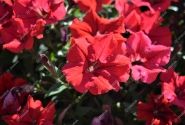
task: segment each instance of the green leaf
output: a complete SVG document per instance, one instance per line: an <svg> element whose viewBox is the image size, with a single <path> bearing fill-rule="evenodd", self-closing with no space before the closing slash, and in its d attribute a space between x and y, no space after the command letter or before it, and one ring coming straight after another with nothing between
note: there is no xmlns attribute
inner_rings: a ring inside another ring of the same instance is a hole
<svg viewBox="0 0 185 125"><path fill-rule="evenodd" d="M45 97L48 97L56 95L62 92L69 87L65 86L67 85L56 84L52 86L45 95Z"/></svg>

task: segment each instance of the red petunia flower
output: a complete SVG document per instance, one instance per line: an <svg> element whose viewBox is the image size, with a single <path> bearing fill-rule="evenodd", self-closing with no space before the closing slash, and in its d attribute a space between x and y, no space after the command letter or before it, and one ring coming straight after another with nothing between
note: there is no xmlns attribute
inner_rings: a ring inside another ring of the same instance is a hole
<svg viewBox="0 0 185 125"><path fill-rule="evenodd" d="M128 80L129 76L130 63L129 59L122 54L123 51L121 46L122 43L118 42L113 36L114 35L106 35L102 36L96 36L93 42L91 43L85 38L74 39L73 43L69 51L67 58L68 62L67 63L62 69L62 71L66 77L67 81L79 92L84 93L88 91L94 95L101 94L108 92L109 90L113 90L118 91L120 88L119 82L125 82Z"/></svg>
<svg viewBox="0 0 185 125"><path fill-rule="evenodd" d="M15 12L15 17L19 18L23 20L24 28L25 28L31 32L31 36L33 37L35 36L40 39L40 38L44 37L42 35L44 28L45 25L48 24L55 23L58 21L63 19L66 13L66 11L64 5L64 1L62 0L54 1L56 0L31 0L18 0L14 2L13 8Z"/></svg>
<svg viewBox="0 0 185 125"><path fill-rule="evenodd" d="M172 125L173 122L176 122L176 118L177 118L176 114L170 109L169 105L166 105L166 104L162 102L162 98L159 96L154 95L150 95L148 99L149 99L147 103L139 102L137 106L137 118L140 120L144 120L146 121L146 125Z"/></svg>
<svg viewBox="0 0 185 125"><path fill-rule="evenodd" d="M124 15L126 16L133 10L149 11L152 11L150 12L154 13L154 11L149 2L148 2L141 0L128 0L130 1L126 0L115 0L115 6L118 11L120 15Z"/></svg>
<svg viewBox="0 0 185 125"><path fill-rule="evenodd" d="M127 52L128 56L131 60L132 64L132 73L131 73L134 80L140 80L145 83L151 83L155 80L157 76L160 72L164 71L163 66L164 66L169 62L170 56L170 47L168 47L161 45L156 45L152 44L152 42L149 37L142 32L137 32L139 33L132 34L129 38L126 43L127 47Z"/></svg>
<svg viewBox="0 0 185 125"><path fill-rule="evenodd" d="M151 7L150 3L142 1L143 0L133 0L129 1L125 0L116 0L115 6L118 11L120 15L124 16L125 18L124 23L125 21L125 27L127 30L131 30L133 32L144 31L145 33L149 33L152 28L157 22L158 25L161 20L160 16L160 12L156 10L156 11Z"/></svg>
<svg viewBox="0 0 185 125"><path fill-rule="evenodd" d="M185 76L179 76L177 73L176 74L172 68L170 69L165 73L163 73L161 77L163 81L162 86L162 93L164 97L164 100L168 103L176 105L181 108L185 109Z"/></svg>
<svg viewBox="0 0 185 125"><path fill-rule="evenodd" d="M33 100L33 97L29 96L27 102L26 106L22 109L20 113L12 115L4 116L3 119L9 125L31 125L35 124L40 125L53 125L53 121L54 117L55 109L54 103L50 103L44 108L43 109L42 104L40 100Z"/></svg>
<svg viewBox="0 0 185 125"><path fill-rule="evenodd" d="M21 51L25 49L25 50L29 50L32 49L33 43L33 38L30 34L30 33L25 27L22 20L19 18L12 18L14 19L10 19L12 20L6 23L7 24L2 25L2 29L0 29L0 35L1 43L3 44L3 48L15 53L21 52Z"/></svg>
<svg viewBox="0 0 185 125"><path fill-rule="evenodd" d="M3 23L3 25L0 25L0 41L3 46L3 48L15 53L21 52L23 50L28 50L32 49L33 45L33 37L37 37L39 39L43 38L43 35L44 25L54 23L64 18L66 11L65 12L64 1L62 0L57 0L59 1L53 0L44 0L46 1L40 0L16 0L10 8L12 10L13 8L14 12L14 16L11 20L11 13L6 9L10 9L8 7L4 7L0 6L0 10L7 12L7 16L6 13L0 16L1 18L0 23ZM4 23L7 18L10 19Z"/></svg>
<svg viewBox="0 0 185 125"><path fill-rule="evenodd" d="M100 11L102 9L102 5L105 4L109 4L113 1L111 0L87 0L89 1L85 0L74 0L74 2L78 4L79 8L83 11L93 10L96 11Z"/></svg>
<svg viewBox="0 0 185 125"><path fill-rule="evenodd" d="M38 19L42 19L46 21L47 24L55 23L56 22L63 19L66 13L66 11L64 5L64 0L57 0L59 1L53 0L16 0L13 7L14 11L15 11L15 15L16 17L24 19L25 23L30 25L34 25Z"/></svg>
<svg viewBox="0 0 185 125"><path fill-rule="evenodd" d="M3 47L3 48L15 53L21 52L23 50L28 50L32 49L33 43L33 37L41 38L43 37L42 32L43 34L44 27L46 23L43 19L40 19L36 17L33 17L34 13L32 12L27 8L26 9L26 10L21 9L21 6L18 4L17 6L17 2L19 1L15 1L12 6L10 6L7 4L3 2L0 2L0 11L4 12L0 14L0 41L1 39L0 43ZM22 14L27 15L29 15L26 17L25 15L25 17L21 15L17 15L18 9ZM13 11L15 12L13 15Z"/></svg>
<svg viewBox="0 0 185 125"><path fill-rule="evenodd" d="M124 18L122 17L120 17L116 19L107 19L99 17L97 13L94 11L89 11L84 18L83 21L77 20L79 19L74 19L72 25L71 24L70 28L72 35L72 37L76 38L83 37L87 37L89 39L94 39L94 36L101 34L107 34L114 33L114 35L118 40L123 41L124 38L122 37L120 33L124 33L125 32L124 25Z"/></svg>
<svg viewBox="0 0 185 125"><path fill-rule="evenodd" d="M27 82L21 78L18 78L14 76L10 73L5 73L0 76L0 87L1 85L0 90L0 115L5 114L10 113L8 114L14 113L20 110L21 106L21 102L22 103L24 99L23 95L19 93L19 97L16 95L19 90L20 93L21 86L25 85Z"/></svg>
<svg viewBox="0 0 185 125"><path fill-rule="evenodd" d="M133 32L144 31L145 33L149 33L153 26L156 25L156 22L159 22L160 13L158 12L156 12L152 14L149 12L143 12L141 13L135 10L133 10L133 12L132 10L130 14L129 12L129 14L125 19L125 26L127 30L131 30Z"/></svg>

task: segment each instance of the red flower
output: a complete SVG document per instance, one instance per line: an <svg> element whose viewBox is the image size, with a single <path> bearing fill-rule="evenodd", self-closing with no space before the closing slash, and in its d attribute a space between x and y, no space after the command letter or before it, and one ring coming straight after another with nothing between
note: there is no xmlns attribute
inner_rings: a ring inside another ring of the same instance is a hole
<svg viewBox="0 0 185 125"><path fill-rule="evenodd" d="M160 17L160 13L159 11L155 11L151 6L150 3L138 0L133 0L129 1L123 0L116 0L116 1L115 5L117 9L120 14L121 15L125 17L125 21L124 19L126 29L135 32L141 31L141 30L147 33L149 33L151 29L156 23L156 21L158 25L161 20Z"/></svg>
<svg viewBox="0 0 185 125"><path fill-rule="evenodd" d="M13 7L15 12L15 15L16 17L24 19L24 21L30 25L34 25L38 19L42 19L46 21L47 24L54 23L58 21L63 19L65 15L66 11L65 12L64 1L62 0L57 0L59 1L53 0L20 0L16 0Z"/></svg>
<svg viewBox="0 0 185 125"><path fill-rule="evenodd" d="M157 12L151 14L150 12L146 12L138 13L138 11L134 10L125 18L125 25L126 29L130 30L134 32L141 31L141 30L147 33L149 33L152 28L156 23L157 22L159 22L159 18L160 14L161 13Z"/></svg>
<svg viewBox="0 0 185 125"><path fill-rule="evenodd" d="M43 38L43 35L44 25L54 23L64 18L66 11L65 12L64 1L62 0L32 0L15 0L11 5L13 6L9 6L10 2L11 1L0 2L0 9L3 13L0 14L0 37L1 41L0 41L3 46L3 48L15 53L21 52L23 50L28 50L32 49L33 43L33 37L37 37L38 39ZM13 16L13 12L14 10L14 14Z"/></svg>
<svg viewBox="0 0 185 125"><path fill-rule="evenodd" d="M0 26L0 34L1 44L3 44L3 48L15 53L21 52L23 50L28 50L32 49L33 45L33 37L37 37L38 39L43 38L43 35L44 25L54 23L64 18L66 11L65 12L64 1L62 0L57 0L59 1L51 0L16 0L10 8L11 9L10 11L8 7L1 7L0 5L0 10L7 13L0 15L1 18L0 23L4 23ZM13 7L14 13L14 17L11 19L12 14L11 13Z"/></svg>
<svg viewBox="0 0 185 125"><path fill-rule="evenodd" d="M4 116L3 118L8 125L31 125L35 124L40 125L53 125L53 121L55 110L55 108L54 103L50 103L44 108L43 109L42 104L40 100L36 100L35 102L31 96L29 96L28 99L26 106L22 109L20 113L12 115Z"/></svg>
<svg viewBox="0 0 185 125"><path fill-rule="evenodd" d="M70 49L67 57L68 63L63 67L62 71L66 77L68 82L78 91L82 93L89 91L94 95L101 94L108 92L109 90L113 90L118 91L120 88L119 82L126 82L129 77L129 70L130 64L129 59L122 54L123 49L122 51L121 44L123 44L119 42L111 35L107 35L103 36L99 36L95 37L95 39L91 44L84 38L75 39Z"/></svg>
<svg viewBox="0 0 185 125"><path fill-rule="evenodd" d="M173 121L174 123L177 117L175 113L171 110L169 106L162 102L162 99L159 97L161 96L151 95L150 94L149 99L147 103L139 102L137 106L137 118L140 120L144 120L146 121L146 125L172 125Z"/></svg>
<svg viewBox="0 0 185 125"><path fill-rule="evenodd" d="M139 33L132 34L129 38L126 43L127 44L128 56L129 57L130 57L132 64L132 73L131 73L134 80L140 80L145 83L152 83L156 78L158 74L164 70L163 67L165 65L169 62L170 56L170 47L168 47L161 45L153 45L152 42L149 37L142 32L137 32Z"/></svg>
<svg viewBox="0 0 185 125"><path fill-rule="evenodd" d="M74 2L78 4L78 5L82 11L87 11L91 9L92 10L96 11L100 11L102 9L102 5L105 4L109 4L113 1L111 0L74 0Z"/></svg>
<svg viewBox="0 0 185 125"><path fill-rule="evenodd" d="M130 1L126 0L116 0L115 2L115 6L121 16L122 14L126 16L133 10L140 10L141 8L143 12L144 11L151 11L153 13L154 11L150 4L150 3L147 2L143 0L128 0ZM142 8L143 8L144 8L143 10Z"/></svg>
<svg viewBox="0 0 185 125"><path fill-rule="evenodd" d="M10 113L8 114L14 113L20 110L21 105L24 99L24 95L21 95L24 93L17 93L19 92L23 92L20 89L22 88L20 87L26 84L26 81L21 78L18 78L14 76L10 73L5 73L0 76L0 87L1 85L0 90L0 115L5 114ZM18 96L19 94L19 98Z"/></svg>
<svg viewBox="0 0 185 125"><path fill-rule="evenodd" d="M24 49L28 50L32 49L33 43L33 39L30 34L30 33L25 27L22 20L18 18L13 18L12 20L3 25L2 24L2 29L0 29L0 39L2 40L3 48L6 49L7 49L12 52L16 53L20 52Z"/></svg>
<svg viewBox="0 0 185 125"><path fill-rule="evenodd" d="M167 103L171 103L178 106L179 107L185 109L185 76L180 76L176 73L175 73L173 69L169 69L166 73L162 74L162 79L164 82L162 84L162 93L164 97L164 99Z"/></svg>
<svg viewBox="0 0 185 125"><path fill-rule="evenodd" d="M23 20L24 28L26 28L30 33L33 38L35 35L39 39L43 37L42 34L45 25L48 24L55 23L60 20L64 18L66 11L65 12L64 1L62 0L55 1L53 0L32 0L34 1L28 0L18 0L14 2L13 8L15 12L15 17L19 18Z"/></svg>
<svg viewBox="0 0 185 125"><path fill-rule="evenodd" d="M71 26L70 25L71 34L72 32L72 37L78 38L81 37L87 37L89 39L93 39L94 37L95 36L101 34L107 34L114 33L115 37L119 40L123 41L123 37L119 34L125 32L124 27L124 22L123 17L122 17L115 19L107 19L99 17L97 13L94 11L89 11L84 18L83 22L77 19L73 20L73 22Z"/></svg>

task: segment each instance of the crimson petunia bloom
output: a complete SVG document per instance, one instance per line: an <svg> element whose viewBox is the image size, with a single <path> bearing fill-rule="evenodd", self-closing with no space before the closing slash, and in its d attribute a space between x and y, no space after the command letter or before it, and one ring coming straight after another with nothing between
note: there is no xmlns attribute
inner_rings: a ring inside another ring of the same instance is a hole
<svg viewBox="0 0 185 125"><path fill-rule="evenodd" d="M162 88L162 93L165 101L168 103L176 105L181 108L185 109L185 76L179 76L172 68L170 69L165 73L164 72L161 76L162 81L163 79Z"/></svg>
<svg viewBox="0 0 185 125"><path fill-rule="evenodd" d="M126 30L131 30L133 32L144 31L145 33L149 33L151 29L155 24L157 22L158 24L161 20L160 16L160 12L159 11L155 11L151 6L150 3L138 0L133 0L129 1L125 0L116 0L115 6L118 11L120 15L124 16L125 18L124 23L125 21L125 26Z"/></svg>
<svg viewBox="0 0 185 125"><path fill-rule="evenodd" d="M3 73L0 77L0 87L1 85L0 90L0 112L1 116L3 114L9 113L9 114L17 112L21 107L21 102L22 102L24 97L20 94L20 100L17 98L16 94L14 97L13 93L17 93L12 91L17 90L19 89L16 89L26 84L27 82L21 78L16 77L12 75L13 74L6 72L8 73Z"/></svg>
<svg viewBox="0 0 185 125"><path fill-rule="evenodd" d="M102 9L102 5L105 4L109 4L113 1L111 0L74 0L74 2L78 4L79 8L83 11L93 10L96 11L100 11Z"/></svg>
<svg viewBox="0 0 185 125"><path fill-rule="evenodd" d="M94 41L92 43L90 42L85 38L74 39L71 47L68 54L67 59L67 63L62 69L62 71L66 77L67 81L79 92L84 93L88 91L94 95L101 94L108 92L109 90L113 90L118 91L120 88L120 83L118 82L125 82L128 80L129 76L130 63L129 59L125 56L124 56L122 52L124 51L122 46L121 43L116 40L113 35L106 35L102 36L100 35L95 37Z"/></svg>
<svg viewBox="0 0 185 125"><path fill-rule="evenodd" d="M149 37L142 32L138 32L136 33L131 35L127 41L126 40L127 50L127 54L128 56L131 60L132 64L132 69L131 67L132 72L133 73L131 73L134 80L139 80L145 83L151 83L155 80L157 76L160 72L164 71L163 66L164 66L169 62L170 56L170 47L168 47L161 45L156 45L152 44L152 42Z"/></svg>
<svg viewBox="0 0 185 125"><path fill-rule="evenodd" d="M152 12L154 12L153 8L151 7L150 3L143 0L128 0L130 1L126 0L115 0L115 6L119 13L120 14L122 14L126 16L133 10L136 10L141 9L144 11L148 11L148 10ZM145 8L143 9L141 8Z"/></svg>
<svg viewBox="0 0 185 125"><path fill-rule="evenodd" d="M177 118L176 114L170 109L169 105L166 105L166 103L163 103L162 100L161 96L153 95L153 94L149 96L148 101L147 103L139 102L137 106L137 117L139 120L143 120L146 121L146 125L172 125L173 122L176 122L176 118Z"/></svg>
<svg viewBox="0 0 185 125"><path fill-rule="evenodd" d="M27 102L26 106L20 111L20 113L12 115L4 116L3 119L9 125L31 125L35 124L40 125L53 125L53 121L55 112L55 107L54 103L50 102L44 109L40 100L34 100L33 97L29 96Z"/></svg>
<svg viewBox="0 0 185 125"><path fill-rule="evenodd" d="M30 34L30 33L25 27L22 20L19 18L13 18L13 19L5 24L2 25L2 29L0 29L0 34L1 44L3 44L3 48L15 53L21 52L21 51L25 49L25 50L29 50L32 49L33 43L33 38Z"/></svg>
<svg viewBox="0 0 185 125"><path fill-rule="evenodd" d="M63 19L65 15L66 11L64 5L64 1L62 0L57 0L59 1L53 0L17 0L15 1L14 1L12 6L9 7L7 4L5 7L1 5L2 3L1 1L0 6L0 10L7 13L3 14L0 14L0 19L1 17L0 24L0 35L0 43L2 44L3 48L15 53L23 52L21 51L23 50L28 50L32 49L33 45L33 38L35 37L39 39L43 38L43 34L44 26L47 24L55 23L58 21ZM12 11L14 12L13 18L11 18L12 14L11 10Z"/></svg>
<svg viewBox="0 0 185 125"><path fill-rule="evenodd" d="M16 0L14 3L13 8L15 13L15 17L18 18L22 19L24 26L30 33L32 37L36 36L39 39L43 37L42 32L43 34L44 26L47 24L55 23L63 19L66 13L66 11L64 5L64 1L62 0L55 1L55 0Z"/></svg>
<svg viewBox="0 0 185 125"><path fill-rule="evenodd" d="M15 15L17 18L21 18L24 19L25 23L29 23L29 25L36 23L36 22L38 19L42 19L46 21L47 25L48 24L54 23L63 19L66 13L66 11L64 5L64 0L30 0L16 0L13 6L14 12L15 10Z"/></svg>
<svg viewBox="0 0 185 125"><path fill-rule="evenodd" d="M79 19L74 19L72 25L71 24L70 28L72 35L72 37L76 38L83 37L87 37L89 39L94 39L94 36L102 34L108 34L113 33L116 38L122 42L124 39L121 35L120 33L124 33L125 32L124 25L124 18L122 17L120 17L116 19L108 19L102 18L94 11L89 11L84 18L83 21L77 20Z"/></svg>
<svg viewBox="0 0 185 125"><path fill-rule="evenodd" d="M155 23L159 21L159 18L160 14L161 13L157 12L151 14L151 12L143 12L141 13L135 10L131 11L127 17L126 15L125 22L125 28L128 30L130 30L134 32L143 31L147 33L149 33L152 28L155 24Z"/></svg>

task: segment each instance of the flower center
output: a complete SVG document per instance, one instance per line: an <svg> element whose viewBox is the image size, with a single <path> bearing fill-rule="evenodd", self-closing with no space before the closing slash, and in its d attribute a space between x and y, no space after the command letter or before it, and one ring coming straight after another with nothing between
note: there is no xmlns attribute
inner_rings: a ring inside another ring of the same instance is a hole
<svg viewBox="0 0 185 125"><path fill-rule="evenodd" d="M139 55L131 55L130 59L131 58L132 65L141 65L147 61L147 59L142 57Z"/></svg>
<svg viewBox="0 0 185 125"><path fill-rule="evenodd" d="M95 62L91 64L90 65L87 69L88 72L92 73L93 72L99 67L97 62Z"/></svg>
<svg viewBox="0 0 185 125"><path fill-rule="evenodd" d="M95 69L95 67L94 66L90 66L88 69L89 72L93 72Z"/></svg>

